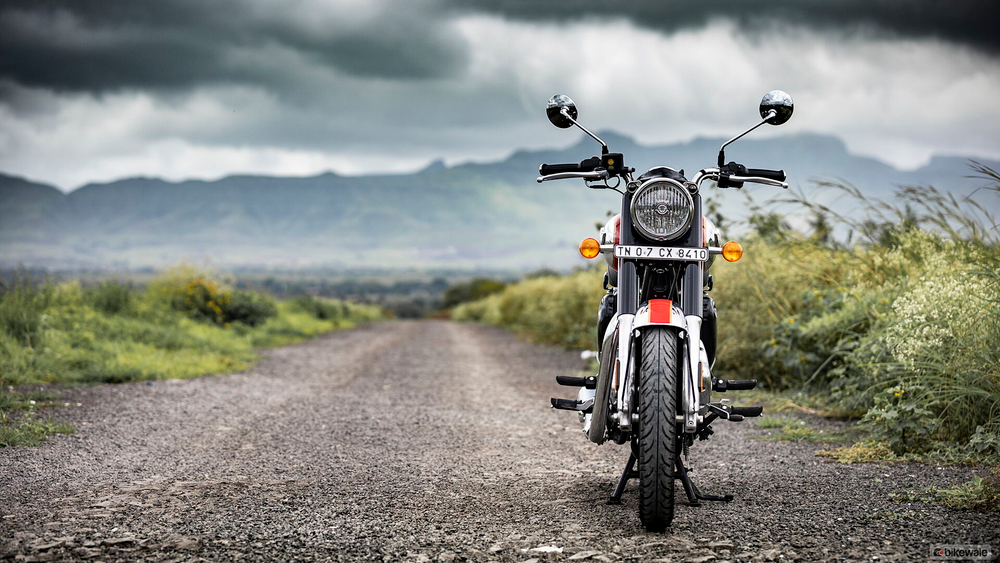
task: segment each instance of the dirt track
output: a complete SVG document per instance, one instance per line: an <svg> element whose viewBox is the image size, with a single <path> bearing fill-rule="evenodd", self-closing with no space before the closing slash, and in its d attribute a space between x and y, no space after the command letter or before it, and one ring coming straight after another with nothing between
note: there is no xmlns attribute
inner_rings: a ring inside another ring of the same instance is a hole
<svg viewBox="0 0 1000 563"><path fill-rule="evenodd" d="M56 409L52 414L77 425L76 435L54 437L41 447L0 449L0 559L53 560L96 558L100 560L474 560L720 561L927 560L931 544L992 544L994 555L1000 550L1000 516L889 501L888 493L968 480L970 471L905 464L842 466L813 455L820 446L750 439L763 433L751 423L717 423L715 437L692 450L693 476L704 491L736 495L734 503L678 507L675 523L667 534L648 534L638 525L635 484L630 484L621 507L604 504L627 454L623 446L589 444L571 413L548 409L548 397L573 394L553 383L555 374L573 374L582 366L577 354L526 344L496 329L443 322L396 322L336 333L306 344L270 351L253 370L245 374L66 391L67 398L84 406Z"/></svg>

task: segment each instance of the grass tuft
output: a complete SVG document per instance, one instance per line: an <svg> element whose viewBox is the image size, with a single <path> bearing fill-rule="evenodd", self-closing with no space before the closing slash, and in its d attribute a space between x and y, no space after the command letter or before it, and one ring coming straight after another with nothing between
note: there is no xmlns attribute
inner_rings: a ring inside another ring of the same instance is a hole
<svg viewBox="0 0 1000 563"><path fill-rule="evenodd" d="M51 434L71 434L75 432L75 428L69 424L48 419L38 419L31 413L13 420L5 413L0 410L0 447L29 446L37 446L46 440L47 436Z"/></svg>
<svg viewBox="0 0 1000 563"><path fill-rule="evenodd" d="M920 502L930 504L939 504L950 508L983 511L1000 511L1000 475L995 471L985 477L976 475L970 481L943 488L929 487L921 491L909 491L892 495L893 500L899 502Z"/></svg>

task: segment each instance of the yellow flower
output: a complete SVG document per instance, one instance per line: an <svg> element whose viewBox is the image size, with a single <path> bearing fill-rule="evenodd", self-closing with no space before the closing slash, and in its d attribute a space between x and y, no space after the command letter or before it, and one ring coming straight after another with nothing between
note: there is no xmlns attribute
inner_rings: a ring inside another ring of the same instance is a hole
<svg viewBox="0 0 1000 563"><path fill-rule="evenodd" d="M795 321L794 317L789 317L788 320L789 323L795 323Z"/></svg>

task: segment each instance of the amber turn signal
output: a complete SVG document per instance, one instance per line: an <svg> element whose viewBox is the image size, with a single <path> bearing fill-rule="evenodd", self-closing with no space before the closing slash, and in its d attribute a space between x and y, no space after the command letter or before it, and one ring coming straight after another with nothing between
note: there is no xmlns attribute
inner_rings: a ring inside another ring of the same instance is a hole
<svg viewBox="0 0 1000 563"><path fill-rule="evenodd" d="M739 261L743 254L743 250L741 245L735 241L730 241L725 243L722 249L722 254L725 260L731 262Z"/></svg>
<svg viewBox="0 0 1000 563"><path fill-rule="evenodd" d="M600 244L595 238L586 238L580 243L579 250L582 256L588 259L592 259L599 255L600 251Z"/></svg>

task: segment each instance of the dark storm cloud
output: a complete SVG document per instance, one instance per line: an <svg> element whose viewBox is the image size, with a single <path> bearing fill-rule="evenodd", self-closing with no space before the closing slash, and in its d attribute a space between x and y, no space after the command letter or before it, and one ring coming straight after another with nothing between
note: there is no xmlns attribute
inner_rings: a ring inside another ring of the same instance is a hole
<svg viewBox="0 0 1000 563"><path fill-rule="evenodd" d="M712 18L725 17L737 20L750 29L774 23L800 24L813 29L843 31L865 27L890 33L900 37L917 39L936 38L971 46L994 55L1000 54L1000 37L993 24L1000 15L1000 4L995 0L950 0L946 2L933 0L763 0L755 1L735 0L620 0L616 1L566 0L543 2L536 0L451 0L453 9L479 12L483 11L522 20L564 23L586 17L627 17L637 25L669 32L705 24Z"/></svg>
<svg viewBox="0 0 1000 563"><path fill-rule="evenodd" d="M204 83L233 82L260 84L277 88L289 65L333 69L356 77L410 79L441 78L459 73L465 64L465 46L426 8L425 2L361 3L339 9L328 2L300 2L298 13L269 3L228 0L105 0L85 3L78 0L6 0L0 8L0 75L26 85L63 90L102 91L124 88L183 88Z"/></svg>
<svg viewBox="0 0 1000 563"><path fill-rule="evenodd" d="M328 70L355 77L416 80L461 76L468 64L467 45L448 25L449 17L469 13L488 13L519 20L558 23L589 17L624 16L639 25L667 32L703 25L714 17L727 17L740 22L743 29L752 31L770 23L790 23L823 30L875 29L910 38L937 38L968 45L993 55L1000 54L1000 37L986 23L995 19L996 0L952 0L948 2L864 0L782 0L753 2L725 0L622 0L618 1L568 0L541 2L534 0L397 0L333 2L326 0L304 0L292 3L236 0L5 0L0 7L0 77L22 84L56 90L101 92L132 88L181 90L205 84L232 83L259 85L278 92L304 88L311 74Z"/></svg>

